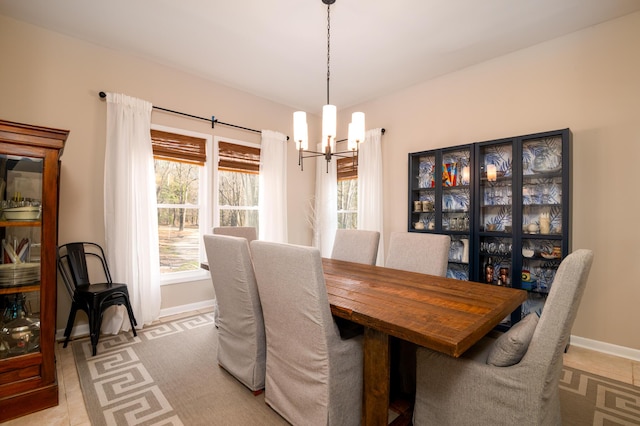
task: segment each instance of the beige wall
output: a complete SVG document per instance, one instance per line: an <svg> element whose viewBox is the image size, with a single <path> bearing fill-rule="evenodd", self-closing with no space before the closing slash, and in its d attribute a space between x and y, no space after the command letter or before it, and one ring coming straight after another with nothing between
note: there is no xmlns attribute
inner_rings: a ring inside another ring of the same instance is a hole
<svg viewBox="0 0 640 426"><path fill-rule="evenodd" d="M119 92L147 100L158 106L206 117L214 115L221 121L255 129L268 129L290 134L292 130L292 109L147 61L132 57L0 16L0 49L2 61L0 68L0 118L8 120L71 130L62 159L60 201L59 244L81 239L104 243L103 188L106 103L97 96L99 91ZM292 141L288 143L291 168L289 172L288 229L290 242L309 245L312 237L304 216L298 213L306 209L313 189L315 169L311 163L302 174L297 168L295 145ZM151 115L153 123L254 142L261 141L258 134L221 126L211 129L210 123L156 111ZM162 286L162 310L214 298L211 282L205 281ZM57 329L64 328L70 305L69 298L60 284L58 295Z"/></svg>
<svg viewBox="0 0 640 426"><path fill-rule="evenodd" d="M597 256L573 332L577 336L640 350L640 334L635 330L640 322L640 260L639 232L636 218L640 206L633 171L640 155L640 62L640 13L625 17L426 82L340 113L338 134L345 134L351 110L365 110L368 128L385 127L387 131L383 138L385 195L385 239L391 231L406 230L407 180L407 153L421 150L570 127L573 132L573 248L592 248ZM258 129L265 128L291 133L291 109L157 65L0 17L0 50L3 64L0 68L0 118L72 130L63 159L60 222L60 242L81 239L103 240L102 186L105 127L105 104L97 99L98 90L120 92L148 100L157 105L199 115L216 115L220 120ZM311 236L305 220L314 174L310 169L301 174L292 160L295 152L290 142L289 195L289 233L291 242L309 244ZM196 302L211 295L208 282L163 287L163 307ZM153 122L207 133L209 125L154 112ZM220 127L213 134L256 141L257 136ZM60 296L58 322L62 327L68 308L66 295Z"/></svg>
<svg viewBox="0 0 640 426"><path fill-rule="evenodd" d="M640 350L640 334L637 330L640 319L640 200L638 187L640 144L640 12L632 15L450 74L341 112L340 123L347 121L351 110L361 110L367 113L367 127L385 127L387 131L383 138L385 197L385 238L392 231L406 231L407 181L407 153L442 147L570 127L573 133L573 249L589 248L595 251L595 260L585 294L572 333L577 336Z"/></svg>

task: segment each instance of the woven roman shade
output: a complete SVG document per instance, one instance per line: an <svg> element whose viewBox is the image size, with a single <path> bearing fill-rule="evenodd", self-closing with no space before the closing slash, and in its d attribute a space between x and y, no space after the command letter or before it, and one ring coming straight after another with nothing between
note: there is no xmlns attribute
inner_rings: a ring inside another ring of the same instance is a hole
<svg viewBox="0 0 640 426"><path fill-rule="evenodd" d="M184 162L204 166L206 162L206 140L202 138L188 136L151 129L151 137L154 157L167 160Z"/></svg>
<svg viewBox="0 0 640 426"><path fill-rule="evenodd" d="M338 181L348 179L357 178L357 168L356 163L354 157L345 157L343 158L337 158L337 177Z"/></svg>
<svg viewBox="0 0 640 426"><path fill-rule="evenodd" d="M232 143L220 141L218 144L218 152L219 158L218 169L220 170L241 172L258 173L260 168L260 149Z"/></svg>

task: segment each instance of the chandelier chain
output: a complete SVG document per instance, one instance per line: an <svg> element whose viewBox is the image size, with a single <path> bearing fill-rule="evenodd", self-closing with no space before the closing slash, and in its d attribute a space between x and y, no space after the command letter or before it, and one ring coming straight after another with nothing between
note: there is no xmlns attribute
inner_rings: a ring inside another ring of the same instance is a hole
<svg viewBox="0 0 640 426"><path fill-rule="evenodd" d="M330 3L327 4L327 104L328 105L330 104L329 97L330 75Z"/></svg>

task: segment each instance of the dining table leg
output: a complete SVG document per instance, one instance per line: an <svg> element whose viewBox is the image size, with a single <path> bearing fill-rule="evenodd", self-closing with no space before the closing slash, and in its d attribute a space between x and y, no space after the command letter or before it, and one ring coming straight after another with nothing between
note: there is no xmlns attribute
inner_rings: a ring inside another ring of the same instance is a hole
<svg viewBox="0 0 640 426"><path fill-rule="evenodd" d="M390 384L389 336L388 334L365 326L364 335L364 369L363 373L364 387L363 407L362 416L362 425L369 426L386 426L388 421L388 415Z"/></svg>

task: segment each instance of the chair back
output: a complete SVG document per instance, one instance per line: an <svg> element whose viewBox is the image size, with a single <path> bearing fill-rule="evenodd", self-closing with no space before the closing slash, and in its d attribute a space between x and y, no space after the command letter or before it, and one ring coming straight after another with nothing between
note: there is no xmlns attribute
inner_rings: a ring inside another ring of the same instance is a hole
<svg viewBox="0 0 640 426"><path fill-rule="evenodd" d="M255 227L231 226L224 226L220 227L213 227L213 234L226 235L245 238L249 243L252 241L257 239L257 232Z"/></svg>
<svg viewBox="0 0 640 426"><path fill-rule="evenodd" d="M450 245L450 237L446 235L423 233L392 232L390 238L388 253L385 266L391 268L439 276L445 276L447 268Z"/></svg>
<svg viewBox="0 0 640 426"><path fill-rule="evenodd" d="M88 262L88 260L97 261L102 276L100 281L108 283L112 282L110 273L102 247L97 244L89 242L74 242L62 245L58 247L57 258L58 267L66 287L70 294L73 294L76 287L83 285L88 285L92 283L91 276L94 269L90 267L97 262Z"/></svg>
<svg viewBox="0 0 640 426"><path fill-rule="evenodd" d="M379 243L380 233L376 231L359 230L349 229L337 229L335 237L331 257L333 259L372 265L376 264Z"/></svg>
<svg viewBox="0 0 640 426"><path fill-rule="evenodd" d="M485 338L461 357L456 358L424 348L418 349L417 364L417 384L413 424L451 424L562 425L559 383L562 373L563 354L584 290L593 259L593 253L589 250L576 250L564 259L559 266L540 317L537 321L524 321L513 327L497 339ZM486 362L496 354L504 361L504 366L499 366L492 362ZM523 357L519 359L522 348L529 344Z"/></svg>
<svg viewBox="0 0 640 426"><path fill-rule="evenodd" d="M204 235L204 242L207 255L210 273L215 292L218 308L216 323L218 327L218 363L252 391L256 391L264 388L266 346L263 315L248 243L245 238L225 235Z"/></svg>
<svg viewBox="0 0 640 426"><path fill-rule="evenodd" d="M251 246L258 287L263 308L267 343L267 374L265 384L265 401L288 421L293 424L322 425L346 425L359 423L362 397L362 357L361 340L357 338L342 341L337 327L332 318L324 277L320 252L317 248L261 241L252 241Z"/></svg>
<svg viewBox="0 0 640 426"><path fill-rule="evenodd" d="M593 260L593 251L585 249L581 249L573 252L563 259L557 271L527 351L520 364L535 364L541 366L546 372L547 378L545 382L549 386L556 386L561 373L563 353L569 340L571 331L586 285Z"/></svg>

